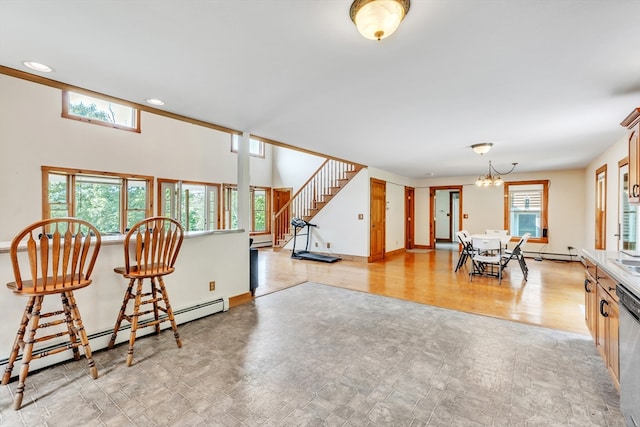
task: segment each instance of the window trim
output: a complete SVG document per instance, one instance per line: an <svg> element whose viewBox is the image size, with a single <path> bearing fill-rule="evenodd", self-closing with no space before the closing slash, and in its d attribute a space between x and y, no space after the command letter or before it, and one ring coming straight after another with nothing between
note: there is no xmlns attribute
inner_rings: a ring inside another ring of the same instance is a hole
<svg viewBox="0 0 640 427"><path fill-rule="evenodd" d="M272 187L254 186L250 186L249 193L250 216L251 222L249 233L251 235L271 235L271 218L273 214L271 197ZM255 225L254 196L254 192L256 189L265 191L265 231L254 231ZM231 210L229 205L230 201L230 197L227 193L227 190L234 191L232 190L238 191L238 185L225 183L222 187L222 197L223 201L222 206L222 213L223 229L232 229L228 223L227 225L227 217L226 212ZM231 217L231 211L228 216Z"/></svg>
<svg viewBox="0 0 640 427"><path fill-rule="evenodd" d="M548 203L549 199L548 194L549 184L549 180L529 180L525 181L513 181L504 183L504 229L511 231L510 218L511 214L510 207L509 188L512 186L535 185L543 185L542 195L543 199L541 205L541 225L542 233L545 233L544 230L548 230ZM528 242L533 243L548 243L548 233L547 236L533 237L529 238ZM511 241L517 241L523 236L512 236Z"/></svg>
<svg viewBox="0 0 640 427"><path fill-rule="evenodd" d="M127 103L117 99L106 96L101 96L94 93L86 93L80 90L68 90L64 89L62 92L62 110L61 117L73 120L94 124L106 127L119 129L136 133L141 133L141 129L140 120L141 116L139 108L133 104ZM85 96L94 98L110 102L134 109L135 125L131 127L123 125L106 122L98 119L93 119L81 116L75 115L69 112L69 105L70 99L69 94L71 92Z"/></svg>
<svg viewBox="0 0 640 427"><path fill-rule="evenodd" d="M49 174L66 175L68 180L67 195L67 211L69 216L75 216L77 207L76 198L76 179L77 175L116 178L121 180L124 188L126 188L126 179L147 181L147 205L145 209L145 217L152 217L154 201L153 199L154 193L154 177L145 175L130 174L69 168L49 166L42 165L41 168L42 190L42 198L41 202L42 210L42 218L46 219L50 218L51 212L49 201ZM120 233L124 233L126 227L128 215L127 197L124 192L120 194Z"/></svg>

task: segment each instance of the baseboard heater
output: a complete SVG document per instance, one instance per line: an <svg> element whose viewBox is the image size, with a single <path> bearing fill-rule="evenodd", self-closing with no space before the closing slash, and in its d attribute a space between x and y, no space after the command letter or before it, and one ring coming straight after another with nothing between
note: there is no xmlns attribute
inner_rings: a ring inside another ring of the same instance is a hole
<svg viewBox="0 0 640 427"><path fill-rule="evenodd" d="M221 298L179 309L174 311L174 316L178 325L186 323L201 318L228 310L229 306L228 298ZM70 350L53 355L33 360L30 363L30 372L73 359L73 352ZM89 342L93 353L107 348L114 329L109 329L92 333L88 335ZM123 322L116 339L116 345L129 340L129 332L131 325L127 322ZM155 333L155 328L144 328L138 330L136 337L138 338ZM15 360L12 377L17 376L21 365L22 354ZM0 372L4 372L5 367L8 363L8 357L0 359ZM38 350L34 355L57 348L56 344ZM163 330L171 327L170 322L163 322L160 329ZM168 316L165 314L159 317L166 319ZM87 360L82 357L79 362ZM144 324L144 318L139 321ZM82 355L82 347L79 348ZM1 350L12 350L10 348ZM117 315L116 311L113 315Z"/></svg>

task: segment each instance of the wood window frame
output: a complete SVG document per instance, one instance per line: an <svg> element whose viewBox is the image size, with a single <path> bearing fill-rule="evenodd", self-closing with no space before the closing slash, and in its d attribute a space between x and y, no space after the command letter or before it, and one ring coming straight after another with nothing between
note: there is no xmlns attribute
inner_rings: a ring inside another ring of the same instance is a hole
<svg viewBox="0 0 640 427"><path fill-rule="evenodd" d="M209 228L205 231L215 230L219 230L221 226L222 198L221 192L222 188L222 184L218 183L199 181L182 180L163 178L157 178L157 215L164 216L163 207L164 198L163 191L163 184L167 183L180 186L183 184L192 185L201 185L205 187L205 190L211 187L215 187L217 195L216 218L216 223L213 229ZM176 211L176 220L182 222L182 216L179 207ZM208 206L205 206L206 217L206 225L210 225L208 220L210 211L208 210ZM187 226L184 231L190 231ZM177 205L179 199L174 200Z"/></svg>
<svg viewBox="0 0 640 427"><path fill-rule="evenodd" d="M548 243L548 203L549 199L548 195L549 185L549 180L528 180L524 181L513 181L504 183L504 228L510 231L512 228L510 222L510 216L511 216L509 192L510 187L528 185L542 185L543 187L542 195L543 199L541 205L541 224L542 236L529 238L528 242L533 243ZM517 241L523 236L517 236L513 235L511 241Z"/></svg>
<svg viewBox="0 0 640 427"><path fill-rule="evenodd" d="M90 93L80 90L76 90L72 91L64 89L62 92L62 110L61 117L69 119L127 131L137 133L141 133L140 117L141 117L139 108L133 104L125 102L121 100L104 95L105 96L100 96L94 93ZM135 126L129 126L107 122L102 120L85 117L73 114L69 112L70 92L93 98L102 100L130 108L134 111Z"/></svg>
<svg viewBox="0 0 640 427"><path fill-rule="evenodd" d="M90 170L48 166L41 166L42 191L42 218L47 219L51 217L51 209L49 203L49 174L63 175L67 176L67 194L68 216L76 216L77 201L76 198L76 180L77 176L86 176L116 178L122 181L122 188L126 188L126 181L129 179L139 181L145 181L147 185L145 215L147 217L152 216L154 199L154 177L145 175L131 174ZM124 233L127 226L128 210L127 191L122 191L120 195L120 228L119 232Z"/></svg>

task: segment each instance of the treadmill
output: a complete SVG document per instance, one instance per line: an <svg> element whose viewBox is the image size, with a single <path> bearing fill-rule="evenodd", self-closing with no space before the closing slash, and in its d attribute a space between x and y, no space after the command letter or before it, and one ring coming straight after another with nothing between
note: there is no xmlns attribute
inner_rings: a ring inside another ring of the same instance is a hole
<svg viewBox="0 0 640 427"><path fill-rule="evenodd" d="M291 224L294 228L294 240L291 258L296 259L303 259L322 262L331 263L341 260L339 257L314 253L309 251L311 231L312 227L317 227L317 225L308 222L300 218L292 218ZM296 250L296 240L298 235L298 231L306 227L307 229L306 236L306 243L305 250Z"/></svg>

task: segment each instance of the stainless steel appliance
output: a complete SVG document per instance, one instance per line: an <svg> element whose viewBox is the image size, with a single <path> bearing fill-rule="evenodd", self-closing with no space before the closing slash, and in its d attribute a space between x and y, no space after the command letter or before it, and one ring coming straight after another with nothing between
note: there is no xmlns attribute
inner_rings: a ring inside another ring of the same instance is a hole
<svg viewBox="0 0 640 427"><path fill-rule="evenodd" d="M622 285L617 284L617 293L621 304L619 329L620 359L620 404L627 426L632 427L640 427L640 299Z"/></svg>

